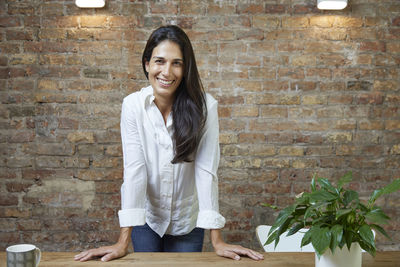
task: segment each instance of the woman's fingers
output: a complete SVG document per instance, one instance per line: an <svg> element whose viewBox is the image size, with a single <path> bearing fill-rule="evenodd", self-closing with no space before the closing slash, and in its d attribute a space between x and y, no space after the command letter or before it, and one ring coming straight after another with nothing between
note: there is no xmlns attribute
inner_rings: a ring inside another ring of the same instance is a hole
<svg viewBox="0 0 400 267"><path fill-rule="evenodd" d="M89 251L85 251L75 256L74 259L77 261L86 261L94 258L103 256L109 252L107 247L100 247L100 248L88 250Z"/></svg>
<svg viewBox="0 0 400 267"><path fill-rule="evenodd" d="M240 246L234 245L230 245L225 243L225 244L218 246L218 248L216 251L219 256L221 256L237 260L241 260L239 255L243 255L248 257L254 260L263 260L264 258L262 254L247 248Z"/></svg>
<svg viewBox="0 0 400 267"><path fill-rule="evenodd" d="M124 256L123 254L119 253L120 252L113 250L115 251L111 251L105 255L101 258L101 261L106 261L104 262L109 261Z"/></svg>
<svg viewBox="0 0 400 267"><path fill-rule="evenodd" d="M220 256L227 257L225 258L230 258L236 260L240 260L240 256L235 253L232 251L228 250L224 250Z"/></svg>
<svg viewBox="0 0 400 267"><path fill-rule="evenodd" d="M115 245L112 246L102 247L85 251L77 255L73 258L77 261L85 261L90 260L97 257L101 257L101 261L108 261L113 260L113 259L122 257L127 254L126 253L126 252L121 246Z"/></svg>
<svg viewBox="0 0 400 267"><path fill-rule="evenodd" d="M245 248L241 246L236 246L233 250L234 252L239 254L241 255L245 255L255 260L262 260L264 258L263 255L257 252L247 248Z"/></svg>

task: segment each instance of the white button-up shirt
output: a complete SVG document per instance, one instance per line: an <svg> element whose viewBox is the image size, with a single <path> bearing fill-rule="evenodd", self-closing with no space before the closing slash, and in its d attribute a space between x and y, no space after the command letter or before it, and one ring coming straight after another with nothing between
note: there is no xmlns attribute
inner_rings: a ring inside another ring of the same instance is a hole
<svg viewBox="0 0 400 267"><path fill-rule="evenodd" d="M121 122L121 131L124 165L124 181L121 188L121 209L118 213L121 227L127 227L148 224L160 237L165 234L178 235L187 234L196 227L207 229L220 229L225 225L225 219L219 214L218 195L218 183L217 172L219 161L219 132L217 106L217 102L211 95L207 94L206 99L208 115L201 139L194 162L173 164L171 162L174 156L173 142L172 137L173 133L172 114L168 117L166 124L161 113L154 102L153 88L149 86L125 97L122 105Z"/></svg>

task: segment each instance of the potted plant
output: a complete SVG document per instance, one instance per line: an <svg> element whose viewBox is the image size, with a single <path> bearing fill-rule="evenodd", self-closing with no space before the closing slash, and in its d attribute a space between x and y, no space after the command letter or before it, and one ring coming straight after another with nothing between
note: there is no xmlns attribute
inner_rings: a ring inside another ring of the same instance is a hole
<svg viewBox="0 0 400 267"><path fill-rule="evenodd" d="M296 233L302 229L308 228L303 237L301 243L301 247L311 243L315 249L316 257L316 266L339 266L343 267L343 262L338 265L323 265L328 261L336 261L331 257L337 257L344 260L352 267L361 266L361 251L360 247L373 256L374 256L376 251L374 234L373 230L379 232L390 239L387 233L380 225L388 223L390 219L381 208L375 205L376 200L382 196L396 191L400 189L400 179L397 179L388 185L380 189L375 190L366 202L359 199L359 195L356 191L344 188L352 179L352 173L348 172L339 180L336 187L329 182L328 179L320 178L316 179L316 175L312 178L311 185L311 192L304 192L297 196L293 205L288 206L280 212L275 222L269 231L268 238L265 245L275 242L275 246L279 243L280 236L287 231L287 235L291 235ZM348 257L355 254L354 262ZM341 253L348 253L344 257Z"/></svg>

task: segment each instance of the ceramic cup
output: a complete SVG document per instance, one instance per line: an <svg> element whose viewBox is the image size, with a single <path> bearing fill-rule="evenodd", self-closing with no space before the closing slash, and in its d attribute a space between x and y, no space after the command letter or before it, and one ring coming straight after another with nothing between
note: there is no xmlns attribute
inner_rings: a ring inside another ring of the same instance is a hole
<svg viewBox="0 0 400 267"><path fill-rule="evenodd" d="M8 246L6 250L7 256L7 267L37 267L39 264L41 256L41 252L40 249L33 245L29 244L17 244L19 245L14 245L9 247Z"/></svg>

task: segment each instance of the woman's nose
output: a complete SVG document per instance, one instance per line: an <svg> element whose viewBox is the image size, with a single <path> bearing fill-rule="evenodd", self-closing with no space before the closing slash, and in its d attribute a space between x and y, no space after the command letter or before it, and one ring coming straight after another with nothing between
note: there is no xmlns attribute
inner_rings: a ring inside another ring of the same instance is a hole
<svg viewBox="0 0 400 267"><path fill-rule="evenodd" d="M168 64L165 64L162 70L162 73L163 75L168 77L170 75L171 71L171 64L167 63Z"/></svg>

